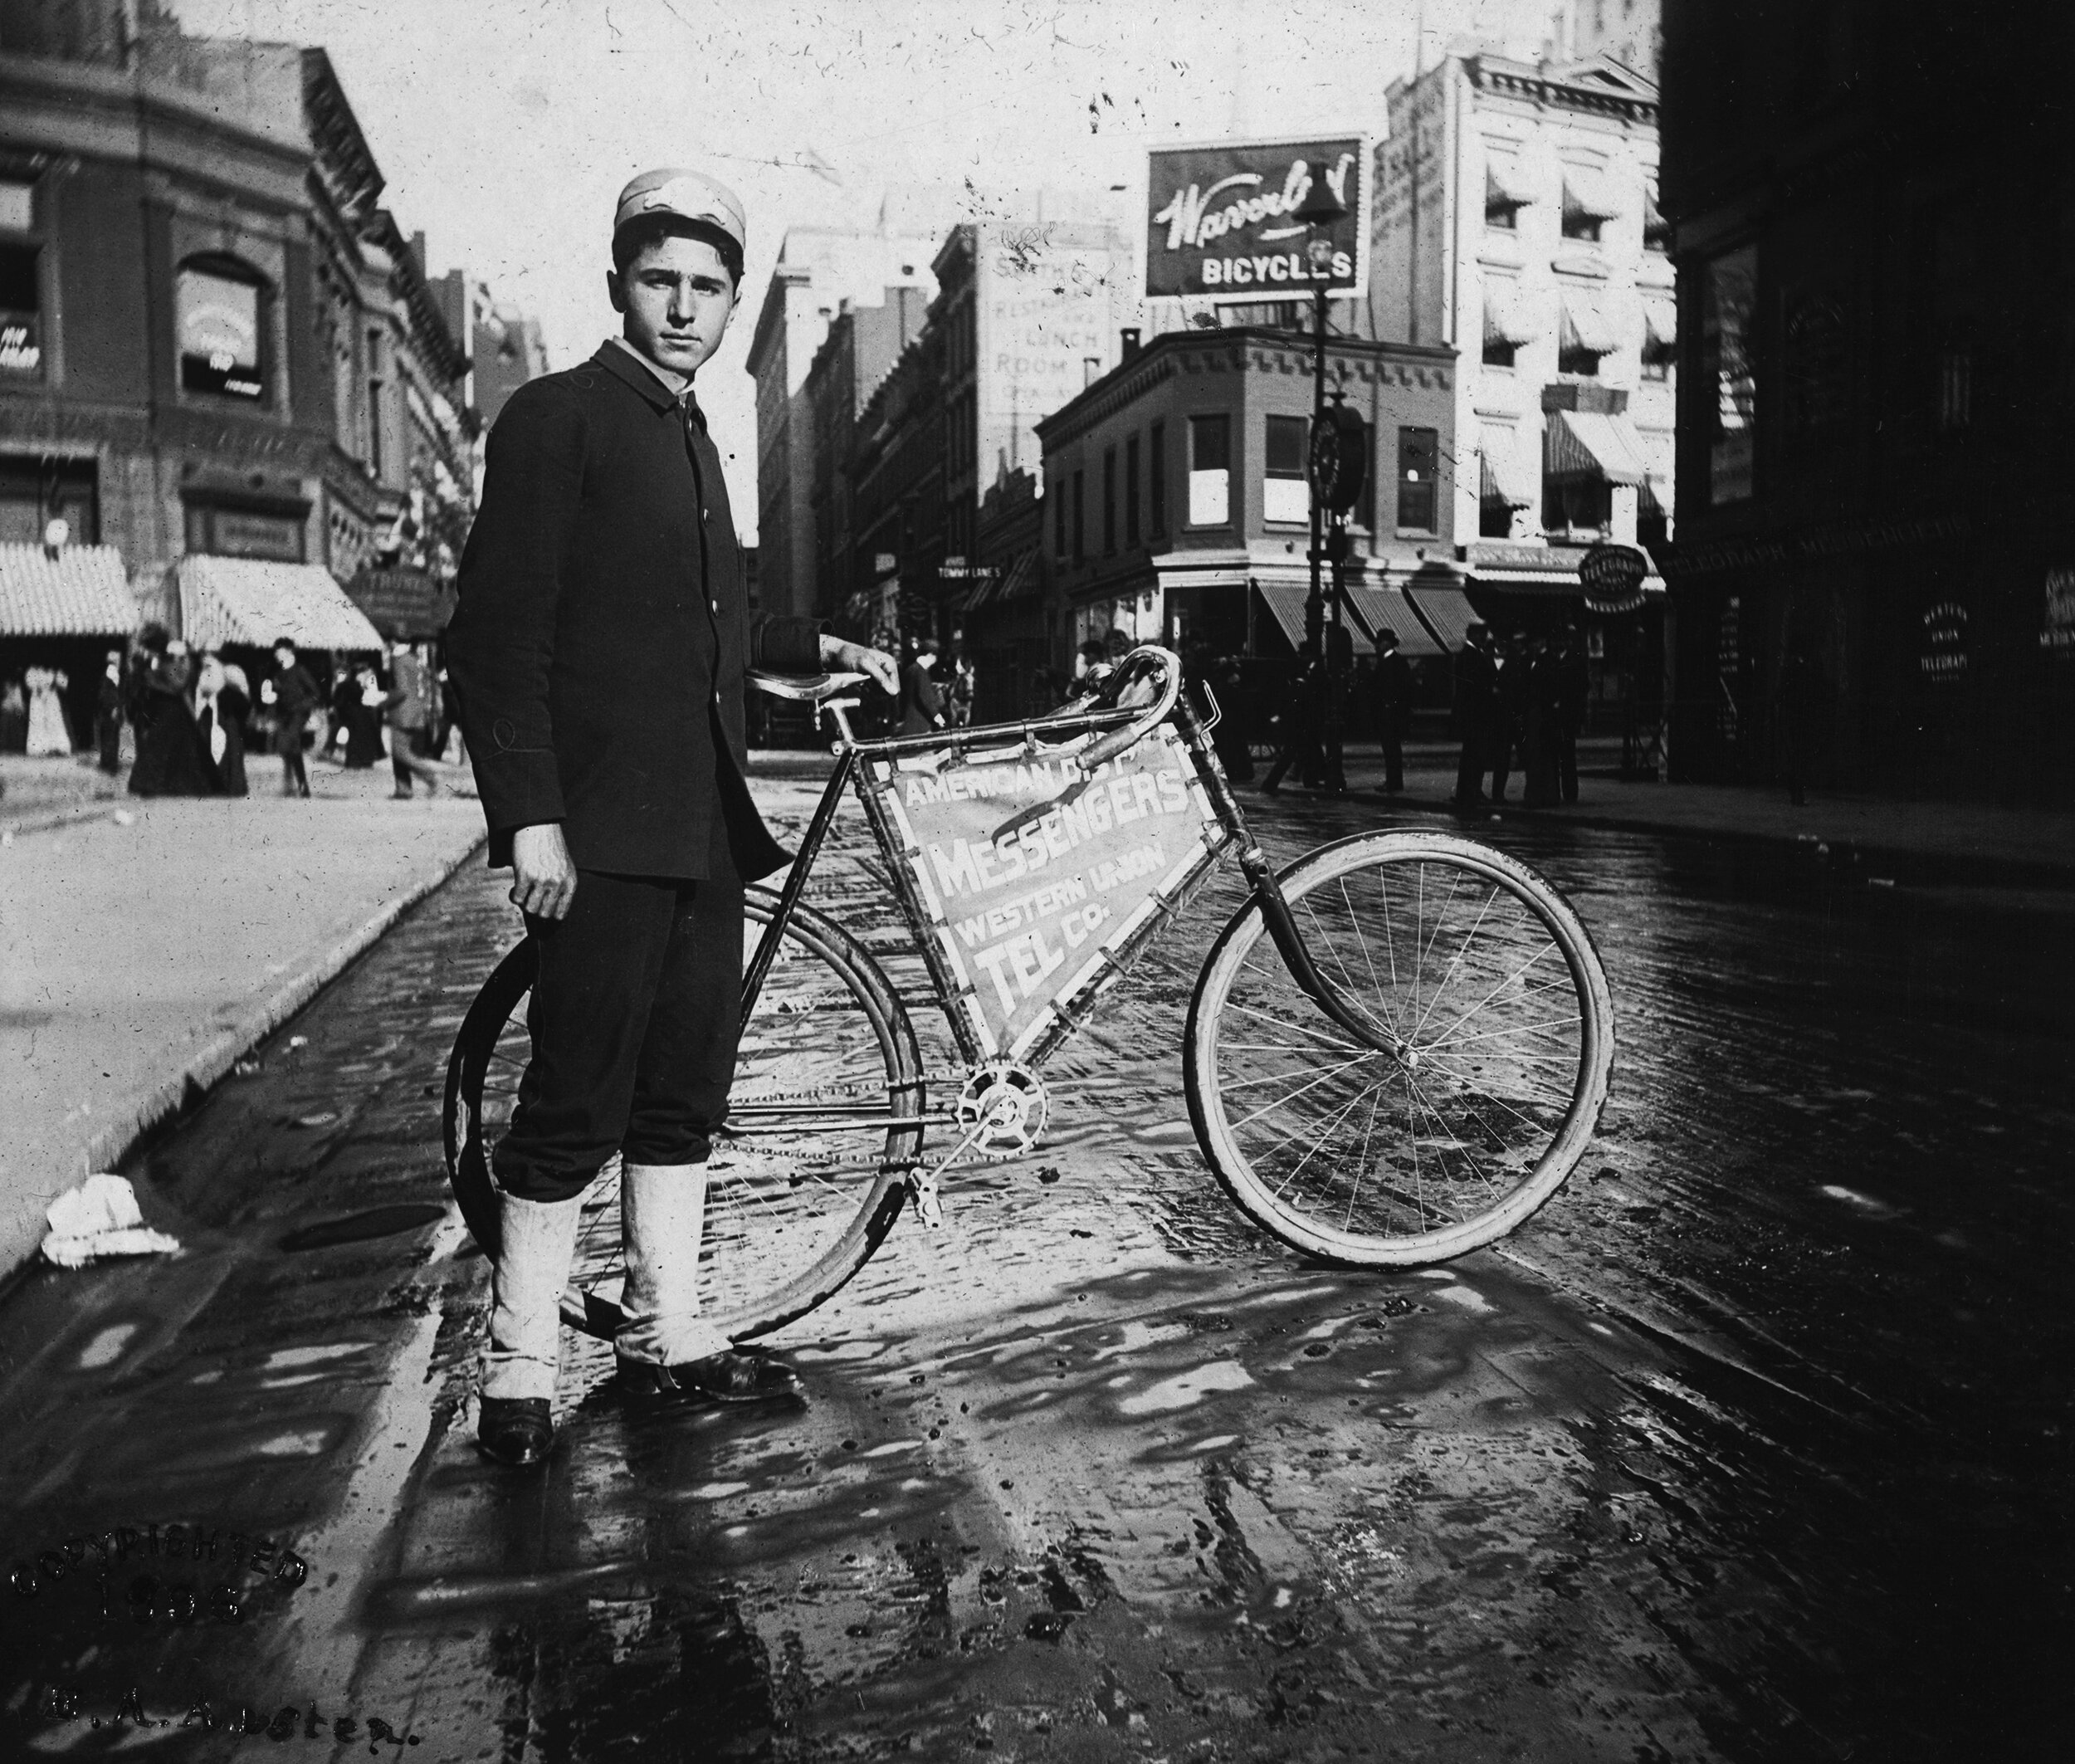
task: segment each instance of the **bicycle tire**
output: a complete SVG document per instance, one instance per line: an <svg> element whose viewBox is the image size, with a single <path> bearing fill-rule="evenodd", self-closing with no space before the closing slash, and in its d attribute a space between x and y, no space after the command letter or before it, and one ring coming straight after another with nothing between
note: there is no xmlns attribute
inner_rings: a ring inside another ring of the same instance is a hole
<svg viewBox="0 0 2075 1764"><path fill-rule="evenodd" d="M736 1341L766 1335L826 1302L870 1259L896 1219L907 1193L905 1175L920 1155L922 1127L829 1128L859 1147L856 1183L841 1186L798 1175L787 1178L787 1195L749 1190L760 1178L745 1170L741 1135L717 1142L710 1174L708 1226L700 1261L707 1315ZM782 1033L783 1020L813 1015L823 1071L831 1063L826 1047L847 1014L828 993L832 978L870 1037L857 1037L858 1064L876 1056L876 1074L857 1077L861 1105L882 1104L885 1115L914 1120L924 1112L920 1057L911 1019L882 970L861 942L822 913L797 905L778 958L743 1033L733 1104L754 1097L764 1072L793 1053ZM490 1158L525 1062L525 1008L536 969L533 945L523 941L504 955L465 1014L449 1058L442 1118L448 1175L461 1214L476 1242L494 1258L499 1241L499 1200ZM616 1159L586 1190L576 1263L560 1310L567 1325L609 1341L622 1322L617 1297L619 1212ZM740 1247L753 1229L765 1239L805 1221L801 1208L777 1205L810 1184L831 1194L810 1261L795 1273L779 1257L780 1277L736 1292L716 1270L725 1253L735 1266L747 1266L749 1252ZM754 887L745 892L745 919L754 938L775 913L776 893ZM716 1230L715 1205L732 1205L738 1223L731 1236ZM505 1069L501 1097L488 1075L500 1063ZM814 1153L791 1151L797 1169Z"/></svg>
<svg viewBox="0 0 2075 1764"><path fill-rule="evenodd" d="M1212 946L1192 999L1185 1036L1184 1080L1191 1118L1206 1160L1233 1202L1264 1229L1306 1254L1349 1266L1418 1266L1449 1259L1504 1236L1547 1202L1584 1154L1607 1096L1615 1048L1610 990L1590 936L1562 895L1526 864L1484 845L1445 833L1414 830L1359 835L1307 853L1280 878L1294 918L1319 969L1397 1045L1395 1053L1362 1048L1302 994L1277 953L1258 901L1241 907ZM1561 955L1564 978L1556 980L1549 952ZM1287 1086L1263 1105L1265 1084Z"/></svg>

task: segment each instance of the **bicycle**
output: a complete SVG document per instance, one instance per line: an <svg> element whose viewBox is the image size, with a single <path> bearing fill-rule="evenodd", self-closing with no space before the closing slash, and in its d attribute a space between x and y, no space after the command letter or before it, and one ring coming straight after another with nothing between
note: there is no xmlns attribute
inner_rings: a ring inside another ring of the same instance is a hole
<svg viewBox="0 0 2075 1764"><path fill-rule="evenodd" d="M1517 859L1457 836L1414 829L1363 833L1319 847L1277 870L1253 838L1208 740L1218 706L1199 721L1173 652L1144 645L1124 660L1100 695L1047 717L905 736L858 737L849 723L857 675L751 678L765 692L813 705L833 724L835 765L783 886L748 889L740 1058L728 1120L710 1165L700 1287L706 1312L738 1342L768 1334L815 1308L857 1274L908 1205L929 1225L941 1224L940 1176L968 1161L1018 1157L1037 1146L1051 1112L1042 1068L1223 862L1236 858L1250 892L1214 941L1199 977L1184 1028L1186 1102L1202 1154L1231 1200L1274 1237L1316 1258L1355 1266L1418 1266L1456 1257L1510 1232L1553 1195L1582 1155L1605 1102L1614 1047L1606 975L1587 931L1557 891ZM523 941L503 957L464 1017L449 1062L442 1121L450 1180L470 1231L494 1256L499 1209L489 1155L521 1073L532 946ZM938 1100L908 1009L878 960L853 932L802 898L847 790L854 789L957 1052L956 1094ZM608 1340L619 1327L618 1163L588 1190L564 1322ZM950 1151L925 1158L932 1131L954 1136Z"/></svg>

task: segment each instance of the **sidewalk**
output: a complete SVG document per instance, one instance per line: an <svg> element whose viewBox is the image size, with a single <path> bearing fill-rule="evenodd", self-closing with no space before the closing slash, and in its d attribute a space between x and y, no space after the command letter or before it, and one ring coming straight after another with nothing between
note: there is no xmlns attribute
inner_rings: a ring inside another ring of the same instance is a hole
<svg viewBox="0 0 2075 1764"><path fill-rule="evenodd" d="M7 760L0 815L0 1276L35 1252L50 1198L93 1170L110 1168L136 1139L226 1073L245 1051L295 1010L479 845L483 823L474 799L391 801L388 768L353 773L313 765L311 801L280 799L277 761L254 759L251 796L242 799L98 799L99 774L62 761Z"/></svg>
<svg viewBox="0 0 2075 1764"><path fill-rule="evenodd" d="M1563 807L1529 811L1519 804L1525 779L1516 772L1509 782L1509 803L1464 818L1472 823L1493 814L1615 829L1789 843L1805 842L1852 851L1871 874L1923 882L2075 883L2075 811L1839 794L1811 788L1805 806L1793 806L1784 787L1665 784L1611 776L1618 757L1618 744L1581 744L1579 801ZM1431 811L1456 818L1448 801L1455 788L1457 749L1423 744L1407 750L1404 792L1387 802L1399 811ZM1350 792L1358 798L1373 795L1384 781L1380 748L1369 744L1348 747L1344 761ZM1267 766L1257 764L1254 784L1239 786L1243 801L1255 797ZM1314 794L1286 781L1282 800L1296 802Z"/></svg>

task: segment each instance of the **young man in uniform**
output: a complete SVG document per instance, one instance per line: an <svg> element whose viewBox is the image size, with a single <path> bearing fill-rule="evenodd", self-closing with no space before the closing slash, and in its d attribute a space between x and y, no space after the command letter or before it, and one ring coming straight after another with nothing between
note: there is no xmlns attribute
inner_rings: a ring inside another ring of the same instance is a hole
<svg viewBox="0 0 2075 1764"><path fill-rule="evenodd" d="M819 633L811 620L751 617L727 487L691 382L720 344L741 296L745 218L734 193L698 172L665 169L634 178L617 203L608 292L624 327L582 366L530 381L512 395L489 439L484 496L462 562L446 652L497 865L507 865L540 962L528 1016L532 1048L511 1126L494 1154L502 1215L477 1438L483 1450L505 1463L538 1464L549 1449L564 1289L583 1190L616 1152L621 1155L626 1322L615 1343L622 1383L642 1394L735 1402L796 1393L797 1380L775 1361L740 1352L701 1312L696 1283L710 1137L725 1117L736 1051L745 885L785 863L744 782L745 669L860 668L893 691L892 658Z"/></svg>

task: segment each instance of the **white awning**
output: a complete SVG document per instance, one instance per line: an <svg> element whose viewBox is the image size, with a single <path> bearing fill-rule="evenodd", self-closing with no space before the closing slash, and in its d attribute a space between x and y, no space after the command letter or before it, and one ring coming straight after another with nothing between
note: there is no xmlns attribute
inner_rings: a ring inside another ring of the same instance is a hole
<svg viewBox="0 0 2075 1764"><path fill-rule="evenodd" d="M130 593L120 552L110 545L66 545L51 556L41 544L0 543L0 636L120 636L138 628L140 608Z"/></svg>
<svg viewBox="0 0 2075 1764"><path fill-rule="evenodd" d="M1662 348L1668 349L1676 344L1677 330L1676 304L1670 299L1646 299L1642 302L1647 336Z"/></svg>
<svg viewBox="0 0 2075 1764"><path fill-rule="evenodd" d="M1640 486L1649 476L1647 454L1630 418L1599 413L1550 412L1545 433L1545 460L1548 475L1553 478L1599 477L1614 485Z"/></svg>
<svg viewBox="0 0 2075 1764"><path fill-rule="evenodd" d="M191 554L176 564L182 637L198 650L237 643L265 648L286 638L300 650L378 652L384 647L378 633L329 572L319 565Z"/></svg>
<svg viewBox="0 0 2075 1764"><path fill-rule="evenodd" d="M1508 279L1495 279L1485 281L1482 291L1483 310L1483 335L1485 342L1517 345L1532 341L1536 329L1521 315L1520 291L1517 284Z"/></svg>
<svg viewBox="0 0 2075 1764"><path fill-rule="evenodd" d="M1623 213L1623 205L1615 195L1612 179L1598 169L1566 164L1563 170L1563 211L1565 215L1575 215L1603 220L1614 217Z"/></svg>
<svg viewBox="0 0 2075 1764"><path fill-rule="evenodd" d="M1596 297L1580 292L1567 291L1561 296L1562 319L1559 347L1563 349L1579 349L1599 356L1613 354L1619 348L1619 334Z"/></svg>
<svg viewBox="0 0 2075 1764"><path fill-rule="evenodd" d="M1512 508L1532 507L1538 500L1539 487L1534 475L1523 469L1520 462L1518 436L1511 429L1486 426L1480 432L1480 494L1482 501L1501 502Z"/></svg>
<svg viewBox="0 0 2075 1764"><path fill-rule="evenodd" d="M1487 159L1487 209L1493 207L1519 207L1531 203L1534 198L1526 173L1516 159L1496 155Z"/></svg>
<svg viewBox="0 0 2075 1764"><path fill-rule="evenodd" d="M1669 430L1638 431L1638 437L1648 472L1644 492L1667 516L1675 513L1675 472L1676 436Z"/></svg>

